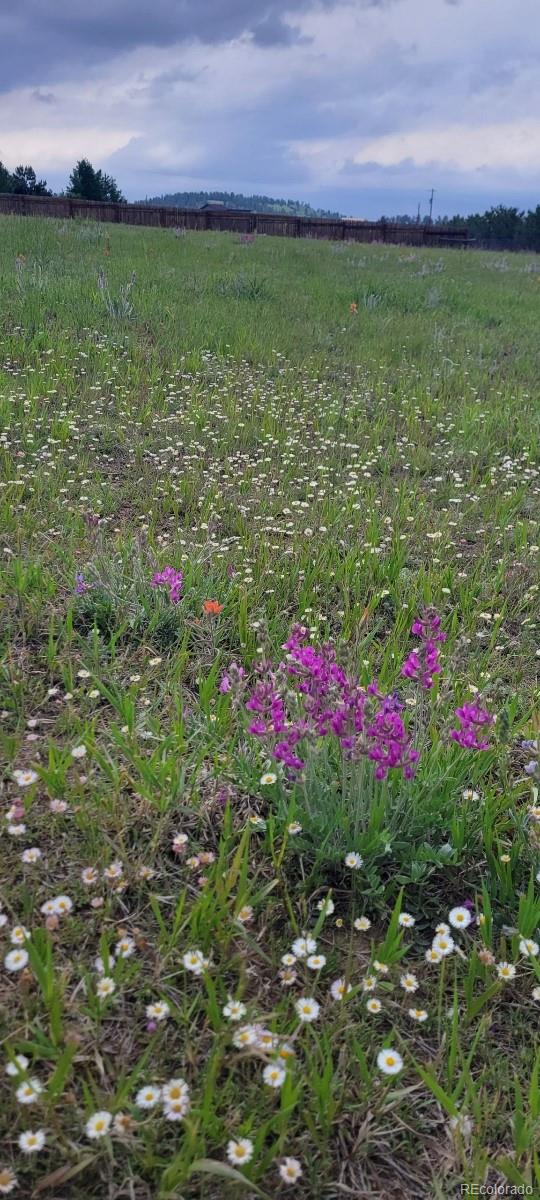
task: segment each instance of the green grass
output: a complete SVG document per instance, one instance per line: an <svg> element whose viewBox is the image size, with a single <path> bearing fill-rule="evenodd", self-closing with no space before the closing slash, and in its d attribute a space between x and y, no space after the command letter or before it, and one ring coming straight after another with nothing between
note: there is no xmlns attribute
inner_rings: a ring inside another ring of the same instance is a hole
<svg viewBox="0 0 540 1200"><path fill-rule="evenodd" d="M520 953L520 937L538 938L540 845L523 740L538 737L540 479L538 410L540 269L534 257L265 239L244 246L236 237L8 218L0 219L1 605L0 743L4 772L2 961L16 923L29 930L25 970L0 973L5 1063L21 1052L30 1060L25 1076L2 1075L3 1159L24 1195L149 1200L295 1194L303 1198L452 1196L463 1183L539 1187L538 958ZM246 706L218 688L232 660L252 676L260 659L278 662L291 625L300 620L366 685L375 674L384 689L399 688L421 760L414 779L375 781L370 763L346 760L332 737L307 751L306 769L291 781L249 732ZM446 634L441 679L426 695L399 675L415 615L427 604L439 609ZM280 1090L262 1082L277 1045L234 1047L235 1026L223 1011L230 995L247 1006L240 1025L257 1023L294 1049ZM462 751L449 737L456 706L478 694L497 719L489 751ZM190 1111L179 1124L134 1103L139 1087L179 1077L190 1085ZM440 965L424 961L436 926L467 899L478 916ZM313 931L326 962L318 974L299 961L290 987L281 980L282 958L302 931ZM125 1128L97 1141L85 1135L86 1120L99 1110L126 1115ZM184 571L183 599L175 606L150 579L168 564ZM254 1142L252 1161L227 1176L226 1143L240 1135ZM304 994L321 1004L317 1021L300 1028L293 1003ZM404 1070L384 1077L375 1060L385 1046L400 1052ZM17 1143L22 1131L45 1130L44 1149L26 1156ZM277 1175L285 1155L299 1159L303 1174L292 1188ZM34 1104L22 1105L14 1094L28 1075L44 1087ZM210 960L202 975L187 972L182 957L196 947ZM161 1000L169 1006L168 1019L148 1028L147 1006ZM73 901L66 916L41 911L58 894ZM376 960L387 966L373 994L363 988ZM331 999L330 984L341 977L352 987L343 1003ZM116 989L100 999L97 955ZM123 936L133 940L130 957L108 959ZM404 971L419 977L414 996L399 985ZM515 964L515 978L503 984L495 964ZM359 872L343 864L352 849L364 858ZM19 786L14 771L35 771L31 785ZM325 918L317 906L330 892L335 908ZM416 918L411 930L397 924L400 910ZM408 1016L411 1005L428 1011L425 1023ZM172 848L177 833L188 835L183 854ZM34 864L20 858L32 846L42 852ZM220 613L204 613L206 599L219 601Z"/></svg>

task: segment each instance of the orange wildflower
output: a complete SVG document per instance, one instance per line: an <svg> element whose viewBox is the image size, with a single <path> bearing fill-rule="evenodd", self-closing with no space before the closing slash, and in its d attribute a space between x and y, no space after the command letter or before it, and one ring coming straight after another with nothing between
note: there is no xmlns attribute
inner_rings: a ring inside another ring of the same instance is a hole
<svg viewBox="0 0 540 1200"><path fill-rule="evenodd" d="M223 605L212 599L208 599L203 602L203 609L206 614L212 615L216 615L220 613L223 609Z"/></svg>
<svg viewBox="0 0 540 1200"><path fill-rule="evenodd" d="M350 312L353 313L357 313L358 311L358 304L355 302L351 302L349 306Z"/></svg>

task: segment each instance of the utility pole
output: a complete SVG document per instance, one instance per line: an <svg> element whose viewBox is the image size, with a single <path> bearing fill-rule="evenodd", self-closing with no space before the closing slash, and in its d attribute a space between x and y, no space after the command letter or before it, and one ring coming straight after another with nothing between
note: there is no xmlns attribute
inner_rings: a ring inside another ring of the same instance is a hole
<svg viewBox="0 0 540 1200"><path fill-rule="evenodd" d="M420 202L418 202L417 213L417 224L420 224Z"/></svg>
<svg viewBox="0 0 540 1200"><path fill-rule="evenodd" d="M432 214L433 204L434 192L434 188L432 188L431 191L429 206L429 219L430 225L432 222Z"/></svg>

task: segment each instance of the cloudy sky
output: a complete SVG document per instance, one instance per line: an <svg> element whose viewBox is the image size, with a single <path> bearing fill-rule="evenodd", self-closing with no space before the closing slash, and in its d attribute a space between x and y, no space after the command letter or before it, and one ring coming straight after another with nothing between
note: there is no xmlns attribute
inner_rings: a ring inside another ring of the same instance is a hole
<svg viewBox="0 0 540 1200"><path fill-rule="evenodd" d="M527 205L540 203L540 0L18 0L0 4L0 158L11 168L27 161L57 189L64 186L75 158L85 156L115 176L129 200L185 189L226 189L297 198L360 217L416 211L418 201L426 212L430 188L435 187L434 215L483 208L498 201Z"/></svg>

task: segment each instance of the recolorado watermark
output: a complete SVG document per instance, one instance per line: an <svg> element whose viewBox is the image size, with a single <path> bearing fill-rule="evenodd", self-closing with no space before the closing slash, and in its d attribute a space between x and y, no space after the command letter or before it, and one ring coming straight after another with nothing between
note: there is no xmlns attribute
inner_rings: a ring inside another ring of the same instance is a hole
<svg viewBox="0 0 540 1200"><path fill-rule="evenodd" d="M498 1197L523 1196L533 1196L533 1186L526 1184L514 1185L502 1183L500 1184L472 1184L465 1183L460 1185L460 1195L465 1196Z"/></svg>

